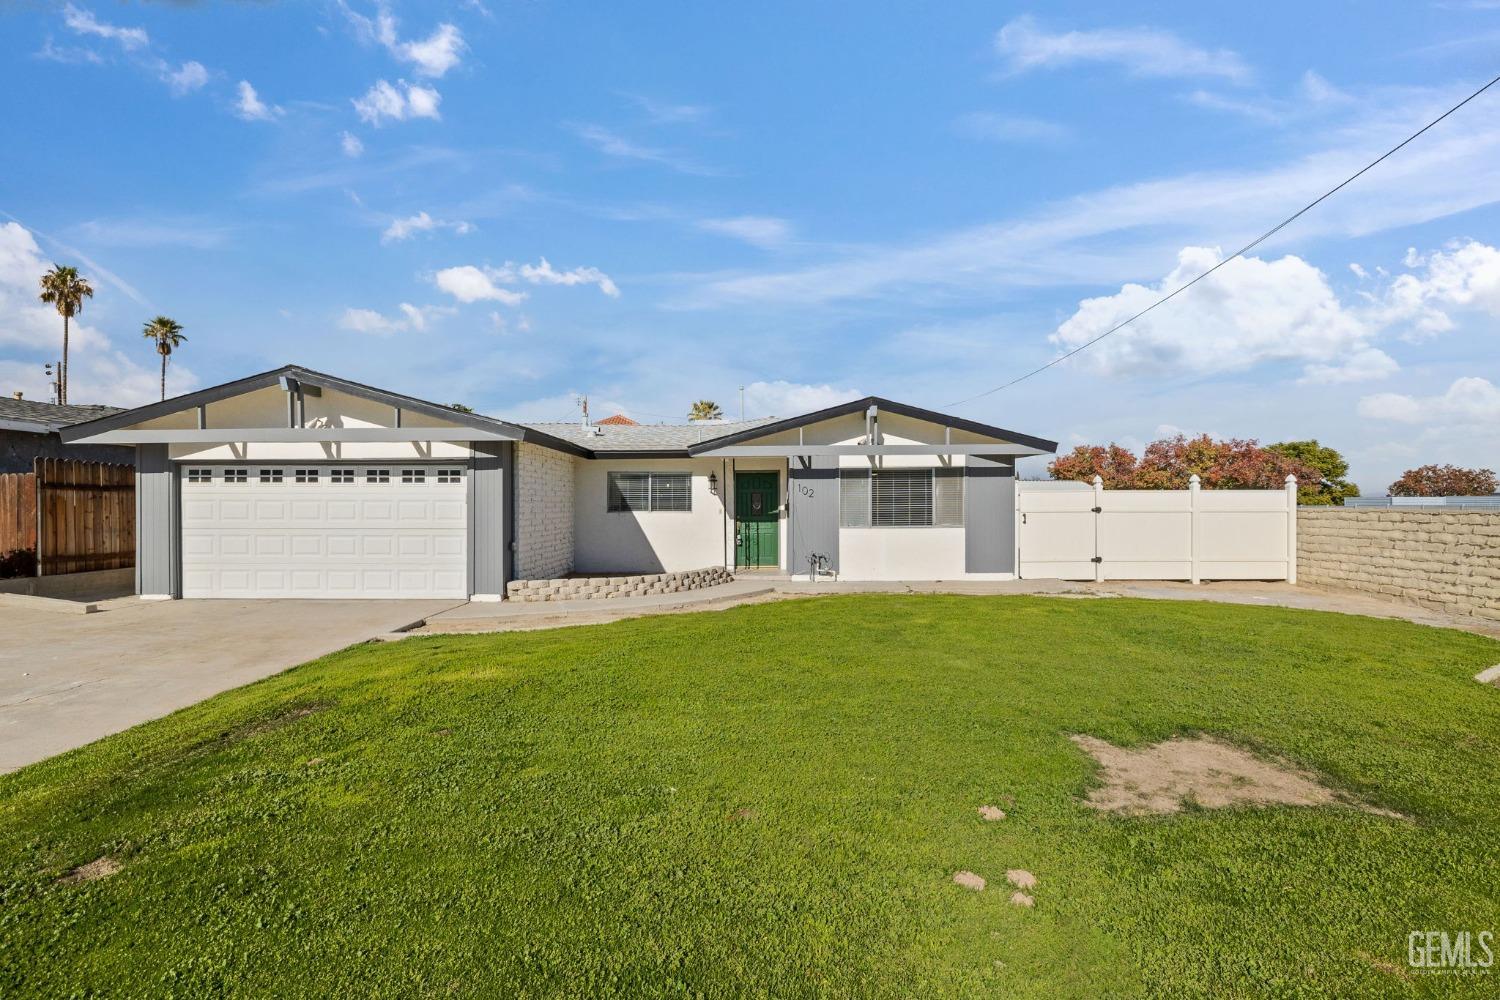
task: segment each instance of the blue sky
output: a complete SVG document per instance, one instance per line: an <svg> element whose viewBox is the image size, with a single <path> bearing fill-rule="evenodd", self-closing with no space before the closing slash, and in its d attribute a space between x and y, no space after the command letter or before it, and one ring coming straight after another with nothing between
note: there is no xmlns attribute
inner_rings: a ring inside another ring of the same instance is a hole
<svg viewBox="0 0 1500 1000"><path fill-rule="evenodd" d="M403 392L521 419L573 418L575 394L589 393L596 417L621 409L641 420L680 419L700 396L751 416L792 413L872 392L1061 440L1139 445L1174 429L1272 440L1314 436L1345 451L1365 492L1379 493L1404 468L1432 460L1496 466L1500 429L1500 87L1262 248L1086 354L1009 390L953 405L1058 356L1253 237L1500 71L1500 3L1094 4L599 4L475 2L383 5L348 3L26 5L0 15L0 388L45 399L42 363L56 355L60 324L33 300L36 271L54 260L78 264L98 288L74 341L72 401L132 404L155 398L155 356L138 331L158 311L181 321L189 337L168 379L181 392L292 361Z"/></svg>

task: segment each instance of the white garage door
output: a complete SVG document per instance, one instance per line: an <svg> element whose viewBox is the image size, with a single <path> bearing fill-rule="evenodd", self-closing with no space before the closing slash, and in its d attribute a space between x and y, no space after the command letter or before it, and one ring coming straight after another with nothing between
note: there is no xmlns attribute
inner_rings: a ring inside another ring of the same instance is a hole
<svg viewBox="0 0 1500 1000"><path fill-rule="evenodd" d="M184 598L382 598L467 597L467 471L460 465L247 465L183 465L181 528Z"/></svg>

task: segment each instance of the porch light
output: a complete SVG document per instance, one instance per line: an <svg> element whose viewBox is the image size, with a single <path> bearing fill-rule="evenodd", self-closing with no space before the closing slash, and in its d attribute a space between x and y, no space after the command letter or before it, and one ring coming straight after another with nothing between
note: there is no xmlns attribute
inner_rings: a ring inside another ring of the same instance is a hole
<svg viewBox="0 0 1500 1000"><path fill-rule="evenodd" d="M715 473L710 472L708 479L708 486L711 494L718 495L718 479Z"/></svg>

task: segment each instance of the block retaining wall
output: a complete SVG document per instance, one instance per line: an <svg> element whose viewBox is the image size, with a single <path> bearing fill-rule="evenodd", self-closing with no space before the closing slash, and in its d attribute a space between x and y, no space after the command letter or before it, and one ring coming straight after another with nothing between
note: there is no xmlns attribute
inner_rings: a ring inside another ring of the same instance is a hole
<svg viewBox="0 0 1500 1000"><path fill-rule="evenodd" d="M634 597L674 593L699 589L732 582L733 575L722 566L703 569L669 573L512 581L507 584L507 597L512 600L530 602Z"/></svg>
<svg viewBox="0 0 1500 1000"><path fill-rule="evenodd" d="M1297 539L1299 581L1305 584L1373 593L1449 614L1500 621L1500 512L1327 507L1299 509Z"/></svg>

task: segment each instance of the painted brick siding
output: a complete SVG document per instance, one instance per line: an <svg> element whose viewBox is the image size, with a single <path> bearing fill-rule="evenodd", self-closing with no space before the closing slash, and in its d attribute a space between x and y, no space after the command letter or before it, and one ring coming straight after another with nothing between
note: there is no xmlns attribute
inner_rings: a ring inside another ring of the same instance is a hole
<svg viewBox="0 0 1500 1000"><path fill-rule="evenodd" d="M552 449L526 443L516 445L516 502L517 508L515 577L522 580L558 578L574 570L574 458Z"/></svg>
<svg viewBox="0 0 1500 1000"><path fill-rule="evenodd" d="M1302 508L1298 516L1298 581L1310 585L1370 592L1454 615L1500 620L1500 512L1399 511L1390 509Z"/></svg>

